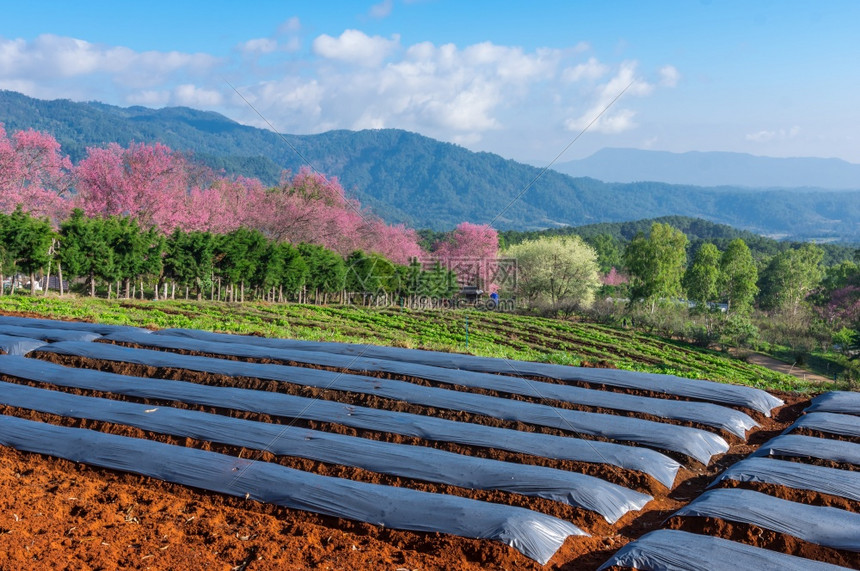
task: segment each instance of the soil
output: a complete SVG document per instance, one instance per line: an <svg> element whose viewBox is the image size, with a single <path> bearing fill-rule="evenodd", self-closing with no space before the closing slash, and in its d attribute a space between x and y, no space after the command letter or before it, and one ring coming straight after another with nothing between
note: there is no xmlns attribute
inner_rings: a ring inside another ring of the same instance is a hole
<svg viewBox="0 0 860 571"><path fill-rule="evenodd" d="M762 443L783 431L809 403L809 396L777 393L787 403L770 418L754 415L763 426L749 433L747 443L734 438L731 449L706 467L687 460L670 491L644 474L591 464L550 460L527 455L353 429L332 423L305 422L243 412L181 405L188 408L269 422L283 422L362 437L427 446L508 461L539 464L591 474L652 494L655 498L642 511L630 513L612 526L590 513L553 502L500 492L477 491L375 474L358 469L150 433L121 425L72 419L3 406L0 412L47 422L148 438L283 464L316 473L458 495L526 507L568 519L593 534L590 538L570 537L546 566L541 566L501 543L436 534L405 532L224 496L137 476L0 447L0 569L222 569L239 571L261 569L389 569L393 571L439 569L596 569L624 544L664 525L718 535L819 560L857 566L856 554L847 554L756 528L694 518L670 518L671 514L700 495L718 473L756 450ZM224 384L228 379L213 375L53 356L51 360L116 372L190 380L207 384ZM857 505L829 495L792 491L778 486L744 485L791 500L858 511ZM336 396L372 406L403 407L396 402L364 402L362 396L345 393ZM231 379L230 385L273 390L258 379ZM124 400L136 400L109 394L65 389L36 383L26 383L58 390ZM418 413L460 416L424 407ZM518 429L536 428L511 424Z"/></svg>

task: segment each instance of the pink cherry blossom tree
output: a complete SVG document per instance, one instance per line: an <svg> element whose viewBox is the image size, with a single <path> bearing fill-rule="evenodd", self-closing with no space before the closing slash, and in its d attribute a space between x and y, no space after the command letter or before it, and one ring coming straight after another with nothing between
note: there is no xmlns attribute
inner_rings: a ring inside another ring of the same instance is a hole
<svg viewBox="0 0 860 571"><path fill-rule="evenodd" d="M187 213L183 229L187 231L208 231L221 234L228 233L242 226L256 227L270 205L265 200L266 189L258 179L243 177L230 178L222 176L217 178L206 186L195 186L189 192L184 203Z"/></svg>
<svg viewBox="0 0 860 571"><path fill-rule="evenodd" d="M59 143L49 134L33 130L15 132L10 139L0 123L0 210L7 213L12 212L20 203L25 211L38 218L48 217L55 226L69 213L69 204L65 199L72 184L72 164L68 157L62 155Z"/></svg>
<svg viewBox="0 0 860 571"><path fill-rule="evenodd" d="M376 217L362 209L359 202L348 198L343 188L335 177L329 178L308 169L303 169L291 179L287 173L278 188L263 193L248 220L249 226L258 229L270 238L295 244L310 243L323 246L345 256L356 250L382 254L396 263L405 264L411 259L422 254L416 233L401 226L389 226Z"/></svg>
<svg viewBox="0 0 860 571"><path fill-rule="evenodd" d="M188 223L187 198L193 170L184 156L159 143L150 145L133 143L126 149L112 142L105 148L89 148L87 156L76 168L78 187L76 203L87 215L104 217L113 215L130 216L138 220L143 227L155 226L164 232L169 232Z"/></svg>
<svg viewBox="0 0 860 571"><path fill-rule="evenodd" d="M479 225L466 222L462 222L444 239L436 243L433 248L432 257L440 261L443 266L454 271L457 275L458 282L462 285L477 285L489 291L495 291L497 287L493 279L499 251L498 238L498 232L488 225Z"/></svg>
<svg viewBox="0 0 860 571"><path fill-rule="evenodd" d="M602 279L603 284L607 286L617 286L622 285L628 283L629 279L625 275L618 272L614 266L610 270Z"/></svg>

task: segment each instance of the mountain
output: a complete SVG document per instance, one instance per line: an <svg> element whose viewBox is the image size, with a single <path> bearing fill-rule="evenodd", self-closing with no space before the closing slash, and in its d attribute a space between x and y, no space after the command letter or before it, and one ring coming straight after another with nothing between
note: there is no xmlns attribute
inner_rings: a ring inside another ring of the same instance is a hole
<svg viewBox="0 0 860 571"><path fill-rule="evenodd" d="M574 176L584 176L612 182L660 181L664 183L704 186L783 187L818 189L841 189L860 190L860 165L833 158L775 158L728 152L693 152L679 153L621 148L605 148L584 159L560 163L554 167L557 171Z"/></svg>
<svg viewBox="0 0 860 571"><path fill-rule="evenodd" d="M75 162L85 156L87 147L109 143L159 142L192 155L206 164L225 171L259 177L268 184L276 184L283 169L297 171L306 162L327 175L338 177L349 194L389 222L402 222L417 228L448 229L465 220L477 223L491 223L498 228L525 230L633 220L675 215L696 217L772 236L829 240L860 240L860 191L756 190L734 187L709 188L651 182L627 184L602 182L592 178L575 178L550 170L541 175L542 170L488 153L479 153L402 130L333 131L314 135L283 135L239 124L217 113L180 108L117 107L94 102L42 101L9 91L0 91L0 120L9 131L32 128L52 133Z"/></svg>

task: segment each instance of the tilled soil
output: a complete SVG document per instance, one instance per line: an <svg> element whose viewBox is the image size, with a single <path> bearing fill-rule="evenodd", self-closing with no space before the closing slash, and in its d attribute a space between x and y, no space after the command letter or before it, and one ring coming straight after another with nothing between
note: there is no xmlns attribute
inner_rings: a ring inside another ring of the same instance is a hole
<svg viewBox="0 0 860 571"><path fill-rule="evenodd" d="M149 433L123 425L71 419L3 406L0 412L42 421L158 440L272 462L327 475L454 494L477 499L523 506L570 520L592 534L590 538L570 537L545 568L513 549L495 542L435 534L405 532L209 493L130 474L126 474L0 447L0 569L11 569L252 569L595 569L623 545L649 531L662 527L673 512L698 497L719 472L755 451L762 443L783 431L809 403L806 396L778 394L787 403L770 418L750 413L763 425L750 433L747 443L733 439L731 449L706 467L686 459L671 491L644 474L607 466L552 460L527 455L353 429L332 423L311 422L185 405L171 405L269 422L280 422L358 436L432 447L501 460L539 464L596 475L656 497L640 512L631 513L612 525L591 513L554 502L502 492L478 491L382 475L357 469L187 439ZM708 532L805 557L851 565L849 555L770 532L718 521L700 522L695 518L673 518L668 525L699 532ZM141 376L174 378L207 384L274 390L263 381L66 357L43 353L40 357L66 364ZM365 396L350 393L326 394L311 392L310 396L472 421L485 419L466 418L461 414L384 401L369 402ZM777 486L760 485L762 491L790 499L847 509L846 501L821 494L802 494ZM133 400L114 395L27 383L79 394ZM494 424L532 431L535 427L501 424Z"/></svg>

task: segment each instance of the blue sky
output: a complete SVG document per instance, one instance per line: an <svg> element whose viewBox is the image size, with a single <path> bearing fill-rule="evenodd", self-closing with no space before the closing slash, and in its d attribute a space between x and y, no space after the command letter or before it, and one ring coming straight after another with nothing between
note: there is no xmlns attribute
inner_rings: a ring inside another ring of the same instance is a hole
<svg viewBox="0 0 860 571"><path fill-rule="evenodd" d="M153 0L145 3L37 1L4 3L0 23L0 87L47 99L97 100L117 105L186 106L217 111L245 124L265 125L228 85L229 80L281 132L301 134L337 129L400 128L533 164L546 164L627 85L627 91L560 160L583 157L603 147L631 147L673 151L738 151L760 155L837 157L860 163L860 96L860 40L855 28L860 20L860 2L852 1L547 1L541 2L414 0L331 2L268 1L245 3Z"/></svg>

